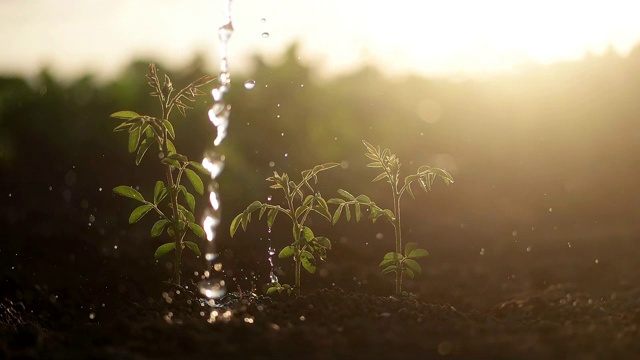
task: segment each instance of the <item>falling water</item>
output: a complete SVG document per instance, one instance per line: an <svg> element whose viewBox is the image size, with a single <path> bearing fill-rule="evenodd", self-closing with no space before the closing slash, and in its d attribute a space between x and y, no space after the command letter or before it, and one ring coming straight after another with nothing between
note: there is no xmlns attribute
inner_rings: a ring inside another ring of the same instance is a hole
<svg viewBox="0 0 640 360"><path fill-rule="evenodd" d="M206 266L199 288L201 293L211 299L223 296L226 292L224 280L219 279L211 273L218 272L222 269L221 263L215 263L217 256L215 244L216 231L221 219L221 208L218 185L216 179L223 169L225 157L217 152L217 148L226 137L231 107L224 99L230 88L230 75L228 63L228 42L234 30L231 17L231 0L225 0L224 5L223 23L218 30L221 48L220 72L218 78L218 85L211 91L214 103L208 114L211 123L215 126L217 135L213 142L208 147L204 154L202 164L211 174L211 179L207 188L209 195L209 206L204 213L203 227L208 241L205 253Z"/></svg>

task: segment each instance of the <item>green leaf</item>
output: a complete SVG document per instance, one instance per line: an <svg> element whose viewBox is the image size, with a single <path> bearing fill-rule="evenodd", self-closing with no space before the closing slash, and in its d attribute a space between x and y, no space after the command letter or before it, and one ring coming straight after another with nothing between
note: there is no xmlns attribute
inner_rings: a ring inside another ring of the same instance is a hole
<svg viewBox="0 0 640 360"><path fill-rule="evenodd" d="M383 167L381 163L379 161L375 161L375 162L370 163L366 165L366 167L373 168L381 168Z"/></svg>
<svg viewBox="0 0 640 360"><path fill-rule="evenodd" d="M303 268L309 272L310 273L315 273L316 269L316 261L314 255L307 251L302 251L300 254L300 258Z"/></svg>
<svg viewBox="0 0 640 360"><path fill-rule="evenodd" d="M385 260L393 259L394 260L400 260L402 257L402 255L398 253L394 252L387 252L383 258Z"/></svg>
<svg viewBox="0 0 640 360"><path fill-rule="evenodd" d="M356 222L359 222L361 218L361 207L360 203L356 202L354 205L355 209L355 214Z"/></svg>
<svg viewBox="0 0 640 360"><path fill-rule="evenodd" d="M199 172L204 175L209 176L211 175L209 171L200 163L195 161L189 161L189 166L190 166Z"/></svg>
<svg viewBox="0 0 640 360"><path fill-rule="evenodd" d="M133 111L119 111L110 115L111 118L124 119L130 119L138 117L140 117L141 116L137 113Z"/></svg>
<svg viewBox="0 0 640 360"><path fill-rule="evenodd" d="M166 219L161 219L156 222L152 227L151 232L151 236L154 237L160 236L167 225L170 224L170 221Z"/></svg>
<svg viewBox="0 0 640 360"><path fill-rule="evenodd" d="M307 208L302 206L296 209L294 217L297 219L307 210Z"/></svg>
<svg viewBox="0 0 640 360"><path fill-rule="evenodd" d="M133 188L129 186L118 186L113 189L113 190L116 194L130 198L141 202L145 202L145 201L143 197L138 191Z"/></svg>
<svg viewBox="0 0 640 360"><path fill-rule="evenodd" d="M409 253L415 249L416 249L418 244L413 242L409 243L408 242L405 246L404 255L407 256L408 256Z"/></svg>
<svg viewBox="0 0 640 360"><path fill-rule="evenodd" d="M304 226L302 232L303 237L305 240L310 241L315 237L312 231L309 227Z"/></svg>
<svg viewBox="0 0 640 360"><path fill-rule="evenodd" d="M129 153L133 153L137 150L138 144L140 140L141 135L141 131L139 127L129 132L128 149Z"/></svg>
<svg viewBox="0 0 640 360"><path fill-rule="evenodd" d="M429 252L427 250L423 249L414 249L406 256L409 258L414 258L412 259L428 256L429 254Z"/></svg>
<svg viewBox="0 0 640 360"><path fill-rule="evenodd" d="M362 140L363 143L367 149L371 154L375 154L377 153L375 147L366 141L364 140Z"/></svg>
<svg viewBox="0 0 640 360"><path fill-rule="evenodd" d="M293 256L295 252L295 247L291 245L290 245L283 248L278 255L279 258L287 258Z"/></svg>
<svg viewBox="0 0 640 360"><path fill-rule="evenodd" d="M182 193L188 205L192 212L196 211L195 210L195 198L192 194L188 192L184 186L181 187Z"/></svg>
<svg viewBox="0 0 640 360"><path fill-rule="evenodd" d="M175 132L173 126L169 120L165 119L163 119L162 122L166 129L169 135L172 139L175 139Z"/></svg>
<svg viewBox="0 0 640 360"><path fill-rule="evenodd" d="M154 187L154 204L157 204L164 189L166 192L166 188L163 181L157 181Z"/></svg>
<svg viewBox="0 0 640 360"><path fill-rule="evenodd" d="M396 271L397 267L396 265L390 265L381 271L381 274L385 274Z"/></svg>
<svg viewBox="0 0 640 360"><path fill-rule="evenodd" d="M333 216L332 223L333 224L335 225L338 221L342 212L344 204L340 204L336 210Z"/></svg>
<svg viewBox="0 0 640 360"><path fill-rule="evenodd" d="M399 260L391 259L385 259L387 260L382 260L379 265L379 267L383 267L383 268L393 264L393 265L397 265L398 261Z"/></svg>
<svg viewBox="0 0 640 360"><path fill-rule="evenodd" d="M188 226L193 232L195 234L199 237L203 239L205 239L206 236L204 230L197 224L193 222L188 222Z"/></svg>
<svg viewBox="0 0 640 360"><path fill-rule="evenodd" d="M270 229L273 226L275 219L279 212L277 207L271 209L268 214L267 224Z"/></svg>
<svg viewBox="0 0 640 360"><path fill-rule="evenodd" d="M267 289L267 294L272 294L278 292L279 288L276 286L272 286Z"/></svg>
<svg viewBox="0 0 640 360"><path fill-rule="evenodd" d="M340 188L337 192L342 196L348 199L349 200L355 200L355 197L351 194L345 190L341 189Z"/></svg>
<svg viewBox="0 0 640 360"><path fill-rule="evenodd" d="M345 204L345 215L348 222L351 220L351 214L349 204Z"/></svg>
<svg viewBox="0 0 640 360"><path fill-rule="evenodd" d="M314 196L312 195L308 195L304 200L302 204L303 206L307 206L314 200Z"/></svg>
<svg viewBox="0 0 640 360"><path fill-rule="evenodd" d="M155 260L160 258L171 251L175 249L175 243L173 242L171 243L167 243L160 246L156 249L154 256Z"/></svg>
<svg viewBox="0 0 640 360"><path fill-rule="evenodd" d="M414 279L415 276L413 271L409 268L404 268L404 272L409 278Z"/></svg>
<svg viewBox="0 0 640 360"><path fill-rule="evenodd" d="M188 158L184 155L177 153L170 153L167 157L167 158L175 160L182 162L188 162Z"/></svg>
<svg viewBox="0 0 640 360"><path fill-rule="evenodd" d="M331 221L331 215L328 209L328 207L326 208L319 204L316 204L313 209L318 213L327 219Z"/></svg>
<svg viewBox="0 0 640 360"><path fill-rule="evenodd" d="M192 212L187 209L183 206L179 204L178 203L178 208L180 213L183 214L186 219L191 222L195 222L195 218Z"/></svg>
<svg viewBox="0 0 640 360"><path fill-rule="evenodd" d="M169 154L177 152L175 146L171 140L167 139L167 149L169 153Z"/></svg>
<svg viewBox="0 0 640 360"><path fill-rule="evenodd" d="M344 199L338 198L333 198L327 201L329 202L327 203L332 204L342 204L346 202Z"/></svg>
<svg viewBox="0 0 640 360"><path fill-rule="evenodd" d="M161 163L168 165L174 168L179 169L181 168L181 166L179 162L173 159L166 157L162 159L161 158Z"/></svg>
<svg viewBox="0 0 640 360"><path fill-rule="evenodd" d="M116 132L127 130L131 125L131 123L127 122L123 122L114 128L113 131Z"/></svg>
<svg viewBox="0 0 640 360"><path fill-rule="evenodd" d="M134 209L131 214L129 218L129 224L133 224L139 220L154 207L151 205L145 204L147 205L142 205Z"/></svg>
<svg viewBox="0 0 640 360"><path fill-rule="evenodd" d="M243 213L239 213L232 221L230 227L230 234L232 238L240 225L243 214Z"/></svg>
<svg viewBox="0 0 640 360"><path fill-rule="evenodd" d="M364 204L370 204L372 202L368 196L364 195L360 195L356 197L356 201L357 201Z"/></svg>
<svg viewBox="0 0 640 360"><path fill-rule="evenodd" d="M420 274L421 272L421 267L415 260L407 258L403 261L404 266L412 270L412 272Z"/></svg>
<svg viewBox="0 0 640 360"><path fill-rule="evenodd" d="M198 194L203 195L204 191L204 187L203 183L201 179L193 170L189 169L184 169L186 175L189 180Z"/></svg>
<svg viewBox="0 0 640 360"><path fill-rule="evenodd" d="M185 241L184 243L186 247L187 247L197 256L201 256L201 252L197 244L193 242L189 241Z"/></svg>
<svg viewBox="0 0 640 360"><path fill-rule="evenodd" d="M256 200L249 205L244 212L248 214L260 208L261 208L262 204L261 202Z"/></svg>
<svg viewBox="0 0 640 360"><path fill-rule="evenodd" d="M148 138L144 138L140 146L137 153L135 161L136 165L140 164L142 159L146 153L149 148L155 143L155 139Z"/></svg>
<svg viewBox="0 0 640 360"><path fill-rule="evenodd" d="M385 178L388 178L388 174L385 172L380 174L371 181L374 182L375 182Z"/></svg>
<svg viewBox="0 0 640 360"><path fill-rule="evenodd" d="M318 244L324 248L329 249L331 249L331 243L329 239L325 237L316 237L315 239Z"/></svg>

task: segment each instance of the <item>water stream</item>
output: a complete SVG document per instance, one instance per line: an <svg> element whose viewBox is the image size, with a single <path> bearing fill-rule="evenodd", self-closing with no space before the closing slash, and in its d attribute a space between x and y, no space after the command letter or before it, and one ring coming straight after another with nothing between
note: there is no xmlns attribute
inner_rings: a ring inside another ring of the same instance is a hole
<svg viewBox="0 0 640 360"><path fill-rule="evenodd" d="M207 240L205 253L206 267L199 286L200 292L211 299L216 299L221 297L226 293L225 282L216 276L222 269L222 264L216 261L218 256L215 243L217 227L221 220L221 208L219 192L219 186L216 180L224 166L224 155L218 153L217 148L226 137L231 107L226 101L225 95L229 92L231 81L228 60L228 42L234 30L231 15L231 6L232 0L224 0L223 21L218 30L221 58L217 86L211 91L214 103L208 113L208 117L215 128L217 134L215 138L205 151L202 163L204 167L208 169L211 174L211 178L207 187L209 201L209 205L204 214L203 225Z"/></svg>

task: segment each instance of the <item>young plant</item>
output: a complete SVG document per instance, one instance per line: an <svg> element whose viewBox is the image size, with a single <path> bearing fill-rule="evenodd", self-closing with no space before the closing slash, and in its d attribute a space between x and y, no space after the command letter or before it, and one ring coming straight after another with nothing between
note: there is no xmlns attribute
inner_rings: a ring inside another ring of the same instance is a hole
<svg viewBox="0 0 640 360"><path fill-rule="evenodd" d="M304 225L311 213L317 213L331 222L331 216L327 203L318 192L314 190L310 182L312 179L317 185L317 174L322 171L330 169L340 164L334 163L326 163L301 172L302 179L297 183L291 180L286 172L280 175L276 172L266 180L273 183L269 188L282 190L284 195L285 207L254 201L241 213L234 218L230 227L230 233L232 237L240 226L246 231L247 225L251 221L252 213L259 210L258 218L261 219L266 212L267 226L271 229L278 214L283 213L290 219L292 226L293 242L281 250L278 257L283 258L293 257L295 264L295 284L292 288L289 284L272 283L267 293L281 292L286 291L289 295L292 291L300 295L301 267L311 274L316 272L316 254L323 262L326 257L326 252L331 249L331 243L328 238L315 235L309 226ZM308 190L309 194L305 196L304 190Z"/></svg>
<svg viewBox="0 0 640 360"><path fill-rule="evenodd" d="M185 240L189 231L204 240L205 236L203 229L194 221L195 198L182 183L185 176L198 194L203 195L204 187L202 180L196 171L204 175L210 174L199 162L191 161L184 155L179 153L171 140L175 140L175 129L169 119L172 109L177 108L184 117L186 109L192 109L184 101L195 102L195 96L206 94L199 89L215 79L206 75L199 78L180 90L175 91L169 76L165 74L163 82L161 86L155 64L151 63L147 75L148 83L153 89L150 95L158 98L161 110L159 117L141 115L133 111L118 111L110 116L123 121L113 131L128 131L128 151L135 154L135 164L139 165L147 151L153 147L158 149L160 162L164 165L164 180L158 180L155 185L152 200L146 200L140 192L129 186L117 186L113 190L116 194L130 198L142 203L130 213L129 224L135 223L153 209L161 218L151 227L151 237L159 237L165 229L171 240L157 248L154 255L157 259L174 250L172 283L179 285L181 280L181 261L183 248L187 247L198 256L202 253L195 242Z"/></svg>
<svg viewBox="0 0 640 360"><path fill-rule="evenodd" d="M393 226L395 230L395 251L387 253L379 265L382 269L382 273L395 273L395 295L400 295L402 291L402 279L403 273L413 279L416 273L421 274L421 266L414 260L428 255L427 250L417 248L417 243L407 243L402 253L401 208L401 198L407 191L415 200L411 185L417 182L425 192L430 191L433 183L438 176L447 184L453 183L453 177L446 171L442 169L425 165L419 167L416 173L406 176L400 184L400 160L387 149L376 148L364 140L363 142L368 152L364 155L373 161L367 167L382 169L382 173L375 177L372 181L386 180L392 190L393 210L380 208L365 195L354 196L341 188L338 192L343 198L329 199L329 203L339 205L333 215L332 220L334 224L339 220L343 211L348 222L351 218L351 207L353 207L355 219L359 221L362 216L362 207L369 208L371 221L375 222L380 217L386 218Z"/></svg>

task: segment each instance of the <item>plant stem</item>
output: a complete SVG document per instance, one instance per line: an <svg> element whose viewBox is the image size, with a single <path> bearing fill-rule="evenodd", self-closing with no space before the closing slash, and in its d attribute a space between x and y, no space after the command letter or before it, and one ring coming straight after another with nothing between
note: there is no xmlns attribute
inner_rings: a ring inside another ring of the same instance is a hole
<svg viewBox="0 0 640 360"><path fill-rule="evenodd" d="M400 197L394 189L394 211L395 215L394 224L396 242L395 243L395 249L396 253L401 254L402 252L401 226L400 217ZM400 295L402 286L402 269L399 265L396 269L396 284L395 291L396 295Z"/></svg>
<svg viewBox="0 0 640 360"><path fill-rule="evenodd" d="M294 201L293 196L287 196L287 200L293 224L294 236L295 250L294 254L295 268L295 279L294 290L296 295L300 295L301 289L301 270L300 245L298 241L299 239L301 229L299 224L295 215L295 209L293 201Z"/></svg>

